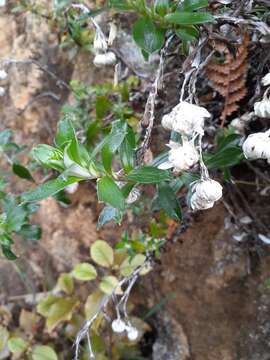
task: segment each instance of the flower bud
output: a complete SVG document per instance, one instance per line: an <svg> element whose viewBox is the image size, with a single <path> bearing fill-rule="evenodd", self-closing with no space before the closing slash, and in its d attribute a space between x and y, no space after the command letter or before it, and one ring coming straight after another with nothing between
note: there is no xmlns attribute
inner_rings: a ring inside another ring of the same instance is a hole
<svg viewBox="0 0 270 360"><path fill-rule="evenodd" d="M197 182L193 187L192 192L193 192L190 201L191 208L194 210L203 210L208 209L214 206L214 203L219 200L222 196L222 187L217 181L210 179L206 179L208 180L202 180Z"/></svg>
<svg viewBox="0 0 270 360"><path fill-rule="evenodd" d="M127 328L126 326L127 336L130 341L134 341L138 339L139 333L139 332L136 328L132 326L128 326Z"/></svg>
<svg viewBox="0 0 270 360"><path fill-rule="evenodd" d="M203 134L204 120L211 117L211 115L205 108L189 103L185 101L182 101L172 109L170 113L163 116L162 122L162 126L167 129L172 130L179 133L187 136L191 136L195 133Z"/></svg>
<svg viewBox="0 0 270 360"><path fill-rule="evenodd" d="M254 111L256 116L263 118L269 118L270 116L270 100L266 98L261 101L254 104Z"/></svg>
<svg viewBox="0 0 270 360"><path fill-rule="evenodd" d="M173 168L177 171L183 171L187 170L193 166L197 163L199 159L199 155L193 143L192 142L184 141L182 145L178 143L171 141L168 145L171 149L169 150L168 161L163 163L158 166L161 169L166 169Z"/></svg>
<svg viewBox="0 0 270 360"><path fill-rule="evenodd" d="M200 182L196 184L196 193L197 197L203 200L210 202L214 202L219 200L222 196L222 187L219 182L216 181L211 179L209 179Z"/></svg>
<svg viewBox="0 0 270 360"><path fill-rule="evenodd" d="M116 57L114 53L110 51L109 52L102 54L97 54L94 59L94 61L93 61L95 66L100 67L108 65L114 65L116 62Z"/></svg>
<svg viewBox="0 0 270 360"><path fill-rule="evenodd" d="M4 87L0 87L0 97L3 97L5 95L6 91Z"/></svg>
<svg viewBox="0 0 270 360"><path fill-rule="evenodd" d="M0 70L0 80L5 80L6 79L8 75L6 71L4 70Z"/></svg>
<svg viewBox="0 0 270 360"><path fill-rule="evenodd" d="M112 330L116 333L120 333L124 332L126 328L126 324L119 318L114 320L113 319L112 326Z"/></svg>
<svg viewBox="0 0 270 360"><path fill-rule="evenodd" d="M270 159L270 135L269 131L265 132L260 132L249 135L245 141L242 146L244 154L247 159Z"/></svg>

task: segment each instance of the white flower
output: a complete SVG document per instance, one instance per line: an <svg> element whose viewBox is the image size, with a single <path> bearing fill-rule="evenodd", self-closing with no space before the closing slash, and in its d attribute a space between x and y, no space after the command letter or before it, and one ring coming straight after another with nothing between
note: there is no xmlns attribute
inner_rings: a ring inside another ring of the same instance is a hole
<svg viewBox="0 0 270 360"><path fill-rule="evenodd" d="M207 209L213 207L214 203L219 200L222 196L222 187L219 182L216 181L211 179L206 179L208 180L203 180L196 182L193 186L192 191L193 193L191 197L190 203L193 210L202 210Z"/></svg>
<svg viewBox="0 0 270 360"><path fill-rule="evenodd" d="M106 39L103 33L102 32L97 30L95 34L95 36L93 44L94 51L98 53L102 52L102 53L107 51L107 47L108 48Z"/></svg>
<svg viewBox="0 0 270 360"><path fill-rule="evenodd" d="M203 131L204 125L204 120L211 117L211 115L205 108L189 103L185 101L182 101L172 109L172 111L168 114L164 115L162 121L162 125L165 129L174 131L187 136L191 136L195 133L203 134L204 130Z"/></svg>
<svg viewBox="0 0 270 360"><path fill-rule="evenodd" d="M269 130L265 132L260 132L249 135L245 141L242 146L244 154L247 159L270 159L270 132Z"/></svg>
<svg viewBox="0 0 270 360"><path fill-rule="evenodd" d="M192 210L205 210L213 207L214 206L214 202L208 202L197 197L196 193L195 193L191 196L190 203Z"/></svg>
<svg viewBox="0 0 270 360"><path fill-rule="evenodd" d="M120 333L124 332L126 328L126 324L119 318L114 320L113 319L112 326L112 330L116 333Z"/></svg>
<svg viewBox="0 0 270 360"><path fill-rule="evenodd" d="M126 329L128 338L130 341L134 341L138 338L139 334L139 332L135 327L131 326L127 326Z"/></svg>
<svg viewBox="0 0 270 360"><path fill-rule="evenodd" d="M74 183L73 183L65 187L65 191L70 194L73 194L77 191L79 184L78 182Z"/></svg>
<svg viewBox="0 0 270 360"><path fill-rule="evenodd" d="M161 169L166 169L173 168L177 171L183 171L187 170L193 166L197 163L199 159L199 155L193 143L191 142L185 141L184 140L182 145L178 143L174 142L171 141L168 145L170 148L169 152L168 161L165 162L159 165L160 170Z"/></svg>
<svg viewBox="0 0 270 360"><path fill-rule="evenodd" d="M261 101L254 104L254 111L256 116L263 118L269 118L270 116L270 100L266 98Z"/></svg>
<svg viewBox="0 0 270 360"><path fill-rule="evenodd" d="M265 86L269 86L270 84L270 72L264 76L261 81L262 85Z"/></svg>
<svg viewBox="0 0 270 360"><path fill-rule="evenodd" d="M245 126L245 122L240 118L236 118L232 120L229 126L231 128L237 133L239 134L243 133Z"/></svg>
<svg viewBox="0 0 270 360"><path fill-rule="evenodd" d="M94 61L93 61L95 66L100 67L108 65L114 65L116 62L116 57L114 53L110 51L109 52L102 54L97 54L94 59Z"/></svg>
<svg viewBox="0 0 270 360"><path fill-rule="evenodd" d="M5 95L6 91L4 87L0 87L0 97L3 97Z"/></svg>
<svg viewBox="0 0 270 360"><path fill-rule="evenodd" d="M6 71L4 70L0 70L0 80L5 80L6 79L8 75Z"/></svg>

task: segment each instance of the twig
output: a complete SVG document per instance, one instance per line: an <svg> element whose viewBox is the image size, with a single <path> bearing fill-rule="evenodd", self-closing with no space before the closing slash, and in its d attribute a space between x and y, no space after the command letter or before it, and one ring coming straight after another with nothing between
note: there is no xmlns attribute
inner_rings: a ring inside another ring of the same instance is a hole
<svg viewBox="0 0 270 360"><path fill-rule="evenodd" d="M63 80L45 66L40 63L34 59L8 59L10 58L2 60L4 66L7 66L15 64L16 65L28 65L33 64L49 75L56 81L56 85L61 88L64 88L70 91L71 89L69 85Z"/></svg>
<svg viewBox="0 0 270 360"><path fill-rule="evenodd" d="M262 35L267 36L265 35L270 35L270 28L265 22L255 19L246 19L232 16L226 15L216 15L215 18L217 21L225 23L231 23L236 24L249 25L256 28Z"/></svg>
<svg viewBox="0 0 270 360"><path fill-rule="evenodd" d="M50 97L56 101L59 102L61 98L61 97L56 94L52 92L44 92L40 94L39 94L31 99L30 100L25 106L23 109L19 109L17 112L18 115L21 115L34 103L45 97Z"/></svg>
<svg viewBox="0 0 270 360"><path fill-rule="evenodd" d="M89 332L93 323L101 312L105 312L105 309L111 299L116 304L116 291L124 285L129 284L125 292L123 297L120 301L118 305L115 306L118 317L119 313L119 305L124 301L124 314L127 318L126 307L126 303L130 292L132 287L137 279L141 270L151 262L151 256L148 256L143 263L135 269L130 275L125 277L121 280L119 282L114 288L111 295L104 295L100 302L97 310L91 319L87 320L83 326L78 333L76 337L74 345L75 347L75 353L74 360L79 360L79 350L81 341L85 338L87 338L89 347L90 355L90 359L95 359L95 356L93 352L91 344L91 340L89 336Z"/></svg>
<svg viewBox="0 0 270 360"><path fill-rule="evenodd" d="M146 150L148 149L154 124L155 116L155 103L163 73L163 69L164 63L168 48L174 36L175 35L170 35L167 40L164 47L161 51L159 65L157 70L155 79L151 87L148 98L146 103L144 115L141 124L143 128L146 128L146 132L141 146L137 152L137 160L138 164L143 163Z"/></svg>
<svg viewBox="0 0 270 360"><path fill-rule="evenodd" d="M250 161L245 161L245 163L254 173L267 182L267 184L270 184L270 178L268 177L261 171L250 163Z"/></svg>

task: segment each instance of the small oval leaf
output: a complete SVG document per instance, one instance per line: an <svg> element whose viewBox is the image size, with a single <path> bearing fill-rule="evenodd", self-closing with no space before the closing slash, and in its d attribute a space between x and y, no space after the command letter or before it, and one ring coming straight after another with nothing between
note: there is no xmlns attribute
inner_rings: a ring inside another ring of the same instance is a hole
<svg viewBox="0 0 270 360"><path fill-rule="evenodd" d="M91 247L90 253L92 258L97 264L105 267L109 267L113 265L114 259L114 254L113 250L105 241L101 240L97 240Z"/></svg>
<svg viewBox="0 0 270 360"><path fill-rule="evenodd" d="M86 263L83 263L76 265L72 273L75 279L83 281L88 281L93 280L97 277L97 273L96 270L93 265Z"/></svg>

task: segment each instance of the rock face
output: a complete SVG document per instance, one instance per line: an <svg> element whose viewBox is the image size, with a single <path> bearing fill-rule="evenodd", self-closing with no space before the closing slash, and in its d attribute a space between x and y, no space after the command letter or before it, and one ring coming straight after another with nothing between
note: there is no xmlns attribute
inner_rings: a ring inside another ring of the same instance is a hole
<svg viewBox="0 0 270 360"><path fill-rule="evenodd" d="M224 229L225 209L220 205L214 209L195 216L192 226L174 242L168 245L161 259L161 264L156 266L155 270L141 281L147 295L147 299L138 292L137 297L150 307L160 302L164 297L168 298L166 305L160 310L154 321L157 332L157 338L153 348L153 360L270 360L270 291L265 288L264 284L270 273L270 268L266 257L262 257L256 266L250 266L250 257L247 249L236 242L229 231ZM89 258L88 246L99 237L112 242L116 241L121 229L108 227L99 234L96 229L96 199L90 185L83 185L74 196L72 205L69 209L62 208L52 199L43 201L36 219L43 227L43 236L40 244L28 246L21 255L27 260L21 266L27 274L35 274L32 281L39 283L43 276L43 270L48 269L46 276L54 281L55 271L69 270L77 261ZM59 88L54 79L34 65L17 65L10 68L8 80L3 85L7 90L7 95L0 99L0 131L6 126L14 129L17 142L30 145L51 140L55 129L61 107L68 95L67 91ZM34 58L67 82L72 78L91 82L100 80L103 75L94 70L89 58L89 54L82 53L73 64L59 48L56 36L51 34L49 25L30 16L12 16L6 7L0 10L0 57L17 59ZM30 290L28 286L23 286L12 265L0 261L0 293L11 295L18 295ZM51 92L57 95L60 100L47 96L31 102L37 95ZM30 103L22 114L17 113ZM15 281L19 284L11 286Z"/></svg>
<svg viewBox="0 0 270 360"><path fill-rule="evenodd" d="M174 346L181 348L181 341L183 330L187 340L189 352L184 355L174 357L175 347L168 346L167 351L168 358L177 359L186 359L190 352L190 359L201 360L254 360L261 359L269 353L269 343L265 342L265 338L269 335L269 298L270 294L263 284L269 275L269 266L266 259L262 258L260 264L255 272L249 273L249 258L245 248L241 247L231 236L229 231L224 230L225 209L221 205L214 209L206 212L196 217L190 229L183 234L177 242L170 245L161 260L162 264L145 280L146 292L152 295L148 300L150 306L160 302L162 298L168 297L168 302L164 307L164 315L167 314L180 325L181 331L171 326L170 339L176 339ZM161 355L160 341L158 336L157 346ZM159 328L159 319L155 327ZM166 359L161 356L156 359Z"/></svg>
<svg viewBox="0 0 270 360"><path fill-rule="evenodd" d="M175 319L171 317L165 312L158 320L156 325L158 333L157 338L153 346L153 360L176 360L174 359L182 360L186 360L190 359L190 354L187 336L186 335L181 325Z"/></svg>

